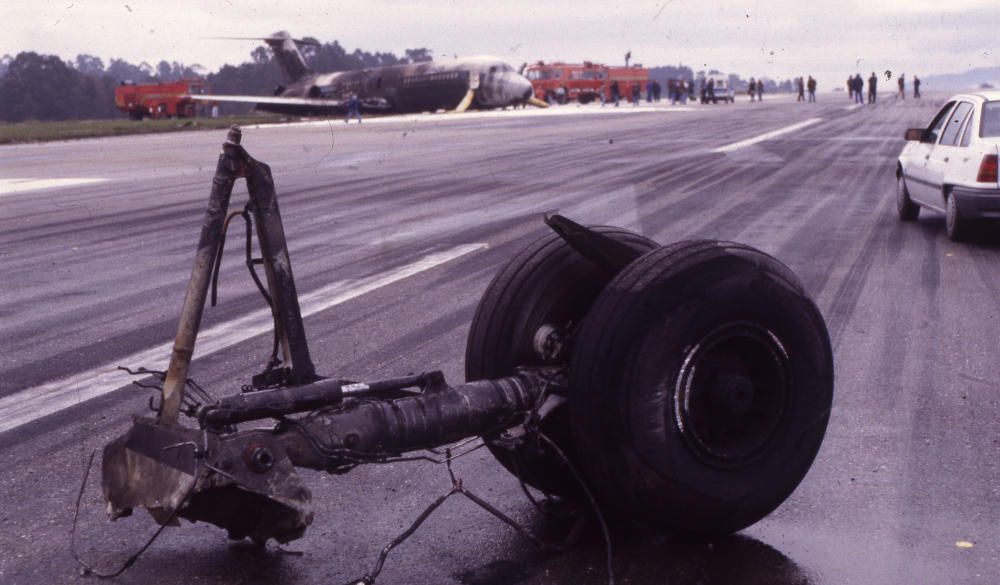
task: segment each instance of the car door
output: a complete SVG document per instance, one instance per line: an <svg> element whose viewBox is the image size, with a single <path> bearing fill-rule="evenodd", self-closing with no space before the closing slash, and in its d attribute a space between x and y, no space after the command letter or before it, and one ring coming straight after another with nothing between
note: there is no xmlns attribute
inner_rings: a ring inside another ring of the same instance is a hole
<svg viewBox="0 0 1000 585"><path fill-rule="evenodd" d="M951 186L959 184L967 185L975 183L980 165L985 154L996 154L995 148L986 148L986 143L977 140L973 146L973 135L978 134L978 129L980 117L979 108L975 108L968 116L958 144L958 150L949 163L944 176L944 184Z"/></svg>
<svg viewBox="0 0 1000 585"><path fill-rule="evenodd" d="M960 101L953 110L941 131L939 141L932 149L925 165L925 177L929 185L927 195L926 204L943 210L945 208L944 191L945 175L949 173L949 168L961 165L961 148L959 144L963 125L973 109L973 103L966 101Z"/></svg>
<svg viewBox="0 0 1000 585"><path fill-rule="evenodd" d="M931 205L936 205L928 202L934 198L926 166L930 158L931 153L939 138L941 130L956 102L952 101L945 104L937 114L928 127L923 140L909 143L903 153L902 162L904 178L911 198L919 202Z"/></svg>

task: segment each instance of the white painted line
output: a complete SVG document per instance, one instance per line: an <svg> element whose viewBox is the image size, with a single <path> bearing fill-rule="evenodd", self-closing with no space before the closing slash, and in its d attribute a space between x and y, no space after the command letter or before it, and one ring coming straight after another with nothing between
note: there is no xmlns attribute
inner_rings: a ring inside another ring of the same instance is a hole
<svg viewBox="0 0 1000 585"><path fill-rule="evenodd" d="M0 178L0 196L13 194L36 190L83 185L98 183L107 181L109 179L92 177L34 179L30 178Z"/></svg>
<svg viewBox="0 0 1000 585"><path fill-rule="evenodd" d="M86 401L109 393L128 384L135 378L122 371L116 369L119 365L164 370L173 345L173 341L133 354L91 370L21 391L0 399L0 432L4 432ZM413 263L387 272L353 280L339 281L300 296L300 305L303 318L315 314L378 289L487 247L487 243L471 243L425 256ZM195 355L201 357L217 352L255 336L271 331L273 326L270 309L263 309L201 331L198 337Z"/></svg>
<svg viewBox="0 0 1000 585"><path fill-rule="evenodd" d="M822 118L811 118L804 121L758 135L754 137L729 144L711 150L711 152L718 153L728 153L771 139L812 125L822 121Z"/></svg>
<svg viewBox="0 0 1000 585"><path fill-rule="evenodd" d="M849 106L845 106L843 109L848 111L856 109L862 107L862 104L858 104L856 103L854 104Z"/></svg>

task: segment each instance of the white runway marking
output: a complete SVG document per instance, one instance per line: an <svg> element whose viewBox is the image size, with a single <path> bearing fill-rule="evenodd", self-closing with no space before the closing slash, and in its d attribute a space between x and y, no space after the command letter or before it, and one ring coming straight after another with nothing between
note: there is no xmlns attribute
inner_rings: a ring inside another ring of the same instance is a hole
<svg viewBox="0 0 1000 585"><path fill-rule="evenodd" d="M771 139L812 125L822 121L822 118L811 118L804 121L758 135L754 137L729 144L711 150L711 152L718 153L728 153Z"/></svg>
<svg viewBox="0 0 1000 585"><path fill-rule="evenodd" d="M173 343L167 343L133 354L94 369L28 389L0 399L0 432L4 432L86 401L109 393L128 384L134 377L116 369L119 365L165 370ZM428 255L411 264L386 272L359 279L340 281L300 296L300 305L303 318L320 312L365 294L487 247L487 243L472 243ZM258 310L233 320L213 326L200 332L196 346L195 357L202 357L219 351L258 335L271 331L273 324L270 309Z"/></svg>
<svg viewBox="0 0 1000 585"><path fill-rule="evenodd" d="M109 179L92 177L71 177L69 178L35 179L31 178L0 178L0 196L13 194L36 190L91 184L104 182Z"/></svg>

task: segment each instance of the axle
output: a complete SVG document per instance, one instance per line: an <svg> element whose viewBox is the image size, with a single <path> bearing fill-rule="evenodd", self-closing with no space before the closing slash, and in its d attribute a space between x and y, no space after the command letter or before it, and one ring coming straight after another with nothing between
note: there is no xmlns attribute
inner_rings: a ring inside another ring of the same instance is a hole
<svg viewBox="0 0 1000 585"><path fill-rule="evenodd" d="M295 472L295 466L341 473L360 463L381 461L415 451L444 446L467 437L490 436L522 422L553 384L561 384L557 371L523 370L514 376L449 387L440 372L368 384L343 384L328 380L300 387L250 393L228 398L201 412L202 431L150 419L138 419L130 431L104 449L104 490L112 517L128 515L134 507L146 507L158 522L167 523L175 517L208 522L227 529L232 537L285 542L300 536L311 522L310 493ZM234 430L233 423L276 416L280 421L274 429ZM377 397L378 393L410 386L423 387L422 393L393 400ZM319 408L300 418L290 418L292 413ZM362 388L375 393L365 399Z"/></svg>

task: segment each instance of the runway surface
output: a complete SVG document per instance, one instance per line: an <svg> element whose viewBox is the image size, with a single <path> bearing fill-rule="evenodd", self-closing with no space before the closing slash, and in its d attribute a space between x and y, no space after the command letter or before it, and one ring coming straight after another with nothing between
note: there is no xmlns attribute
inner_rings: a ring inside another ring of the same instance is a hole
<svg viewBox="0 0 1000 585"><path fill-rule="evenodd" d="M622 225L664 243L695 237L746 242L778 257L797 273L827 319L836 358L836 400L824 446L805 481L778 511L736 536L705 544L652 535L616 543L612 552L619 584L991 584L1000 582L1000 239L996 226L959 245L946 239L942 218L926 212L912 225L896 220L893 167L906 127L926 125L946 96L852 108L843 96L823 96L817 105L765 97L764 104L601 109L388 119L347 126L338 121L245 129L243 145L273 169L314 361L322 374L365 380L440 368L451 382L462 382L465 336L478 299L501 263L545 230L542 214L558 212L584 223ZM87 582L70 556L68 535L81 476L91 451L124 431L150 397L114 366L165 368L223 132L193 132L0 147L0 582L14 584ZM366 573L380 550L450 485L443 469L426 463L400 463L360 468L343 477L304 473L316 501L316 520L304 538L288 546L302 557L226 541L223 531L201 524L169 530L118 583L335 584ZM491 585L605 583L604 546L595 536L565 554L540 553L503 524L466 502L452 501L390 556L379 583ZM236 392L263 364L270 349L267 314L242 265L242 236L234 229L221 276L219 307L207 309L191 377L218 395ZM85 493L78 537L81 553L104 568L121 563L155 528L145 514L107 524L95 472ZM483 449L455 464L466 485L531 527L544 526L511 477ZM238 186L233 205L241 205L246 190Z"/></svg>

